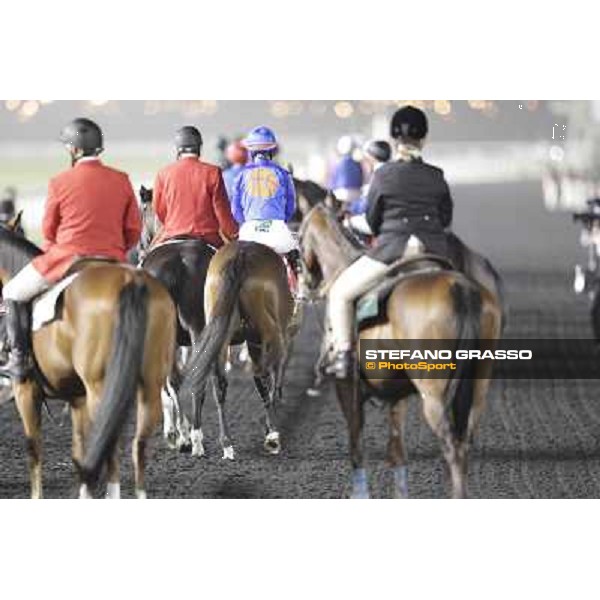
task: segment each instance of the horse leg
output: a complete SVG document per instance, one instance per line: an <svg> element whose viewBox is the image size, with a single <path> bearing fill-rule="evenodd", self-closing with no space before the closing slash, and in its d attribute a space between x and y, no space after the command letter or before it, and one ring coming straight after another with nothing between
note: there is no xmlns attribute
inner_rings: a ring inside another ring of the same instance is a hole
<svg viewBox="0 0 600 600"><path fill-rule="evenodd" d="M201 457L205 455L205 451L203 443L204 436L202 430L202 411L205 399L205 390L204 387L199 396L194 391L193 396L193 422L191 426L191 430L189 435L191 447L191 455ZM200 335L193 332L191 332L192 348L195 349ZM187 352L186 350L186 361L187 359Z"/></svg>
<svg viewBox="0 0 600 600"><path fill-rule="evenodd" d="M406 399L399 399L390 406L390 411L389 415L390 427L389 439L387 451L387 461L393 471L394 485L394 498L408 498L408 474L407 459L404 444L404 424L408 407L408 403Z"/></svg>
<svg viewBox="0 0 600 600"><path fill-rule="evenodd" d="M178 364L174 361L173 367L165 385L161 392L161 396L163 411L163 433L168 445L171 449L177 449L182 453L188 453L192 451L192 444L190 432L190 425L185 415L181 410L178 398L178 392L181 381L181 375ZM187 349L181 349L183 353Z"/></svg>
<svg viewBox="0 0 600 600"><path fill-rule="evenodd" d="M338 398L349 429L350 455L353 470L351 482L352 486L351 499L369 499L369 492L366 471L364 467L362 436L362 431L364 423L364 406L360 392L356 387L354 380L350 378L346 380L336 380L336 386Z"/></svg>
<svg viewBox="0 0 600 600"><path fill-rule="evenodd" d="M196 456L201 457L205 455L205 451L203 443L204 436L202 430L202 410L205 399L205 392L202 392L199 397L194 392L193 399L193 403L194 419L190 435L192 448L191 451L192 456Z"/></svg>
<svg viewBox="0 0 600 600"><path fill-rule="evenodd" d="M85 449L85 441L89 431L90 425L90 419L85 395L73 401L71 407L72 435L72 459L77 469L83 460ZM87 486L79 481L79 497L83 499L93 498Z"/></svg>
<svg viewBox="0 0 600 600"><path fill-rule="evenodd" d="M120 499L120 458L121 444L117 443L115 449L107 462L107 480L106 499Z"/></svg>
<svg viewBox="0 0 600 600"><path fill-rule="evenodd" d="M32 499L39 499L43 498L42 483L42 457L41 434L41 412L42 398L38 387L31 382L14 383L16 404L22 421L26 438L26 446L29 463L29 469Z"/></svg>
<svg viewBox="0 0 600 600"><path fill-rule="evenodd" d="M211 376L213 391L217 405L219 428L220 433L219 438L223 451L223 459L230 460L234 460L235 455L231 440L228 426L225 415L224 406L226 398L228 383L226 377L216 366Z"/></svg>
<svg viewBox="0 0 600 600"><path fill-rule="evenodd" d="M467 440L458 440L454 434L444 404L444 396L443 389L432 390L429 386L424 390L425 385L417 385L423 399L423 412L426 420L434 433L440 441L443 455L448 465L451 479L452 491L452 498L467 498ZM446 380L426 380L430 383L441 382L445 385Z"/></svg>
<svg viewBox="0 0 600 600"><path fill-rule="evenodd" d="M138 394L136 429L135 436L132 445L132 459L134 468L135 494L138 499L145 499L147 496L145 486L145 454L147 442L160 422L161 408L161 382L154 382L146 383L143 388Z"/></svg>
<svg viewBox="0 0 600 600"><path fill-rule="evenodd" d="M274 397L277 392L275 382L275 378L270 375L255 375L254 380L255 386L263 402L265 413L265 432L264 447L267 452L273 455L278 455L281 449L280 434L273 425L274 421Z"/></svg>

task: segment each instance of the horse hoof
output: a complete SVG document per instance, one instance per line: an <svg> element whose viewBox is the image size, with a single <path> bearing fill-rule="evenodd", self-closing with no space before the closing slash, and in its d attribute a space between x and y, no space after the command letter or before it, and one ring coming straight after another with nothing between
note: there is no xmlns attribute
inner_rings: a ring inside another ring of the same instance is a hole
<svg viewBox="0 0 600 600"><path fill-rule="evenodd" d="M205 455L205 450L203 444L203 434L201 430L192 430L191 435L191 442L192 446L191 455L197 457L201 457Z"/></svg>
<svg viewBox="0 0 600 600"><path fill-rule="evenodd" d="M174 431L165 432L164 437L166 443L168 448L172 450L176 450L177 448L177 435L175 431L173 430Z"/></svg>
<svg viewBox="0 0 600 600"><path fill-rule="evenodd" d="M178 444L179 453L184 454L191 454L192 452L192 444L190 441L186 441Z"/></svg>
<svg viewBox="0 0 600 600"><path fill-rule="evenodd" d="M264 443L264 447L267 452L272 455L276 455L280 453L281 449L280 436L278 432L274 431L266 435Z"/></svg>
<svg viewBox="0 0 600 600"><path fill-rule="evenodd" d="M354 490L350 497L352 499L370 499L370 496L368 492L364 490L356 490L355 492Z"/></svg>
<svg viewBox="0 0 600 600"><path fill-rule="evenodd" d="M234 460L235 456L234 454L234 450L232 446L228 446L223 448L223 460Z"/></svg>
<svg viewBox="0 0 600 600"><path fill-rule="evenodd" d="M312 397L319 397L321 394L320 390L316 389L318 388L311 387L309 388L308 388L306 392L307 396Z"/></svg>

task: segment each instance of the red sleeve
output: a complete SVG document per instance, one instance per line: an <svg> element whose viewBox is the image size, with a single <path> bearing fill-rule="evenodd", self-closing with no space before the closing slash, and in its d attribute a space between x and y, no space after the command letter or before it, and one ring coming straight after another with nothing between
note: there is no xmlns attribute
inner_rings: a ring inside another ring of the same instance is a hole
<svg viewBox="0 0 600 600"><path fill-rule="evenodd" d="M54 182L51 180L49 184L46 205L42 225L42 233L45 240L43 246L44 250L47 251L51 245L56 242L56 236L61 219L60 214L60 204Z"/></svg>
<svg viewBox="0 0 600 600"><path fill-rule="evenodd" d="M166 211L164 203L162 179L160 173L156 177L154 186L153 191L153 201L152 199L154 213L157 217L159 219L160 223L164 225L166 215Z"/></svg>
<svg viewBox="0 0 600 600"><path fill-rule="evenodd" d="M142 228L142 221L140 212L134 192L130 180L126 176L125 181L126 191L128 198L124 221L124 233L126 249L129 250L137 244L141 236Z"/></svg>
<svg viewBox="0 0 600 600"><path fill-rule="evenodd" d="M213 203L216 216L219 224L220 232L227 240L235 239L238 234L238 225L232 215L230 202L227 194L220 168L218 171L214 188Z"/></svg>

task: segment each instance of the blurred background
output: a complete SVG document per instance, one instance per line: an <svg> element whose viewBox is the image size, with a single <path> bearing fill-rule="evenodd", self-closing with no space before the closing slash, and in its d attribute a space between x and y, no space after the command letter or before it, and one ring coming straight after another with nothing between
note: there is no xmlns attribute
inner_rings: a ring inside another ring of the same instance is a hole
<svg viewBox="0 0 600 600"><path fill-rule="evenodd" d="M356 142L356 158L360 159L360 144L371 138L387 138L389 118L397 107L409 103L423 108L430 118L430 135L424 158L443 168L452 187L456 206L454 228L465 241L491 258L499 267L514 270L569 270L580 255L578 230L567 213L581 209L588 198L600 194L600 101L477 100L295 101L84 101L0 100L0 189L10 186L17 190L17 207L24 210L24 224L30 237L39 242L39 229L48 179L68 166L67 154L57 140L61 127L74 117L87 116L97 121L105 132L104 162L129 173L136 190L140 184L151 185L157 170L175 158L171 140L176 129L185 124L197 125L205 137L204 158L217 163L222 159L218 147L221 137L231 141L259 123L274 127L281 143L280 163L293 165L295 175L325 184L336 157L336 144L340 136L352 135Z"/></svg>

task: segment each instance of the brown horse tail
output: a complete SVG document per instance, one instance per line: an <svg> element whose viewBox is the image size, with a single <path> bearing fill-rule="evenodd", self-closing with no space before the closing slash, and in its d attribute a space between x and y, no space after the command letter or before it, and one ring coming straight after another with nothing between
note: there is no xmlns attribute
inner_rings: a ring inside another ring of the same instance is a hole
<svg viewBox="0 0 600 600"><path fill-rule="evenodd" d="M216 364L220 353L229 340L232 320L235 313L243 280L244 258L242 246L219 274L220 280L212 317L203 330L186 365L179 393L179 399L185 412L190 411L194 394L200 394L204 391L209 373Z"/></svg>
<svg viewBox="0 0 600 600"><path fill-rule="evenodd" d="M144 351L147 324L148 306L148 288L143 279L137 277L125 285L120 292L118 318L114 335L112 351L105 375L103 392L92 425L83 462L78 468L83 483L93 485L98 479L102 466L114 450L130 409L134 404L139 383Z"/></svg>
<svg viewBox="0 0 600 600"><path fill-rule="evenodd" d="M473 284L462 279L452 284L450 292L454 308L457 331L457 343L456 350L478 350L480 345L480 326L482 303L480 290ZM452 377L448 382L445 394L445 408L450 415L454 434L459 440L463 440L468 428L469 417L473 401L476 359L458 361L458 368L452 372Z"/></svg>

